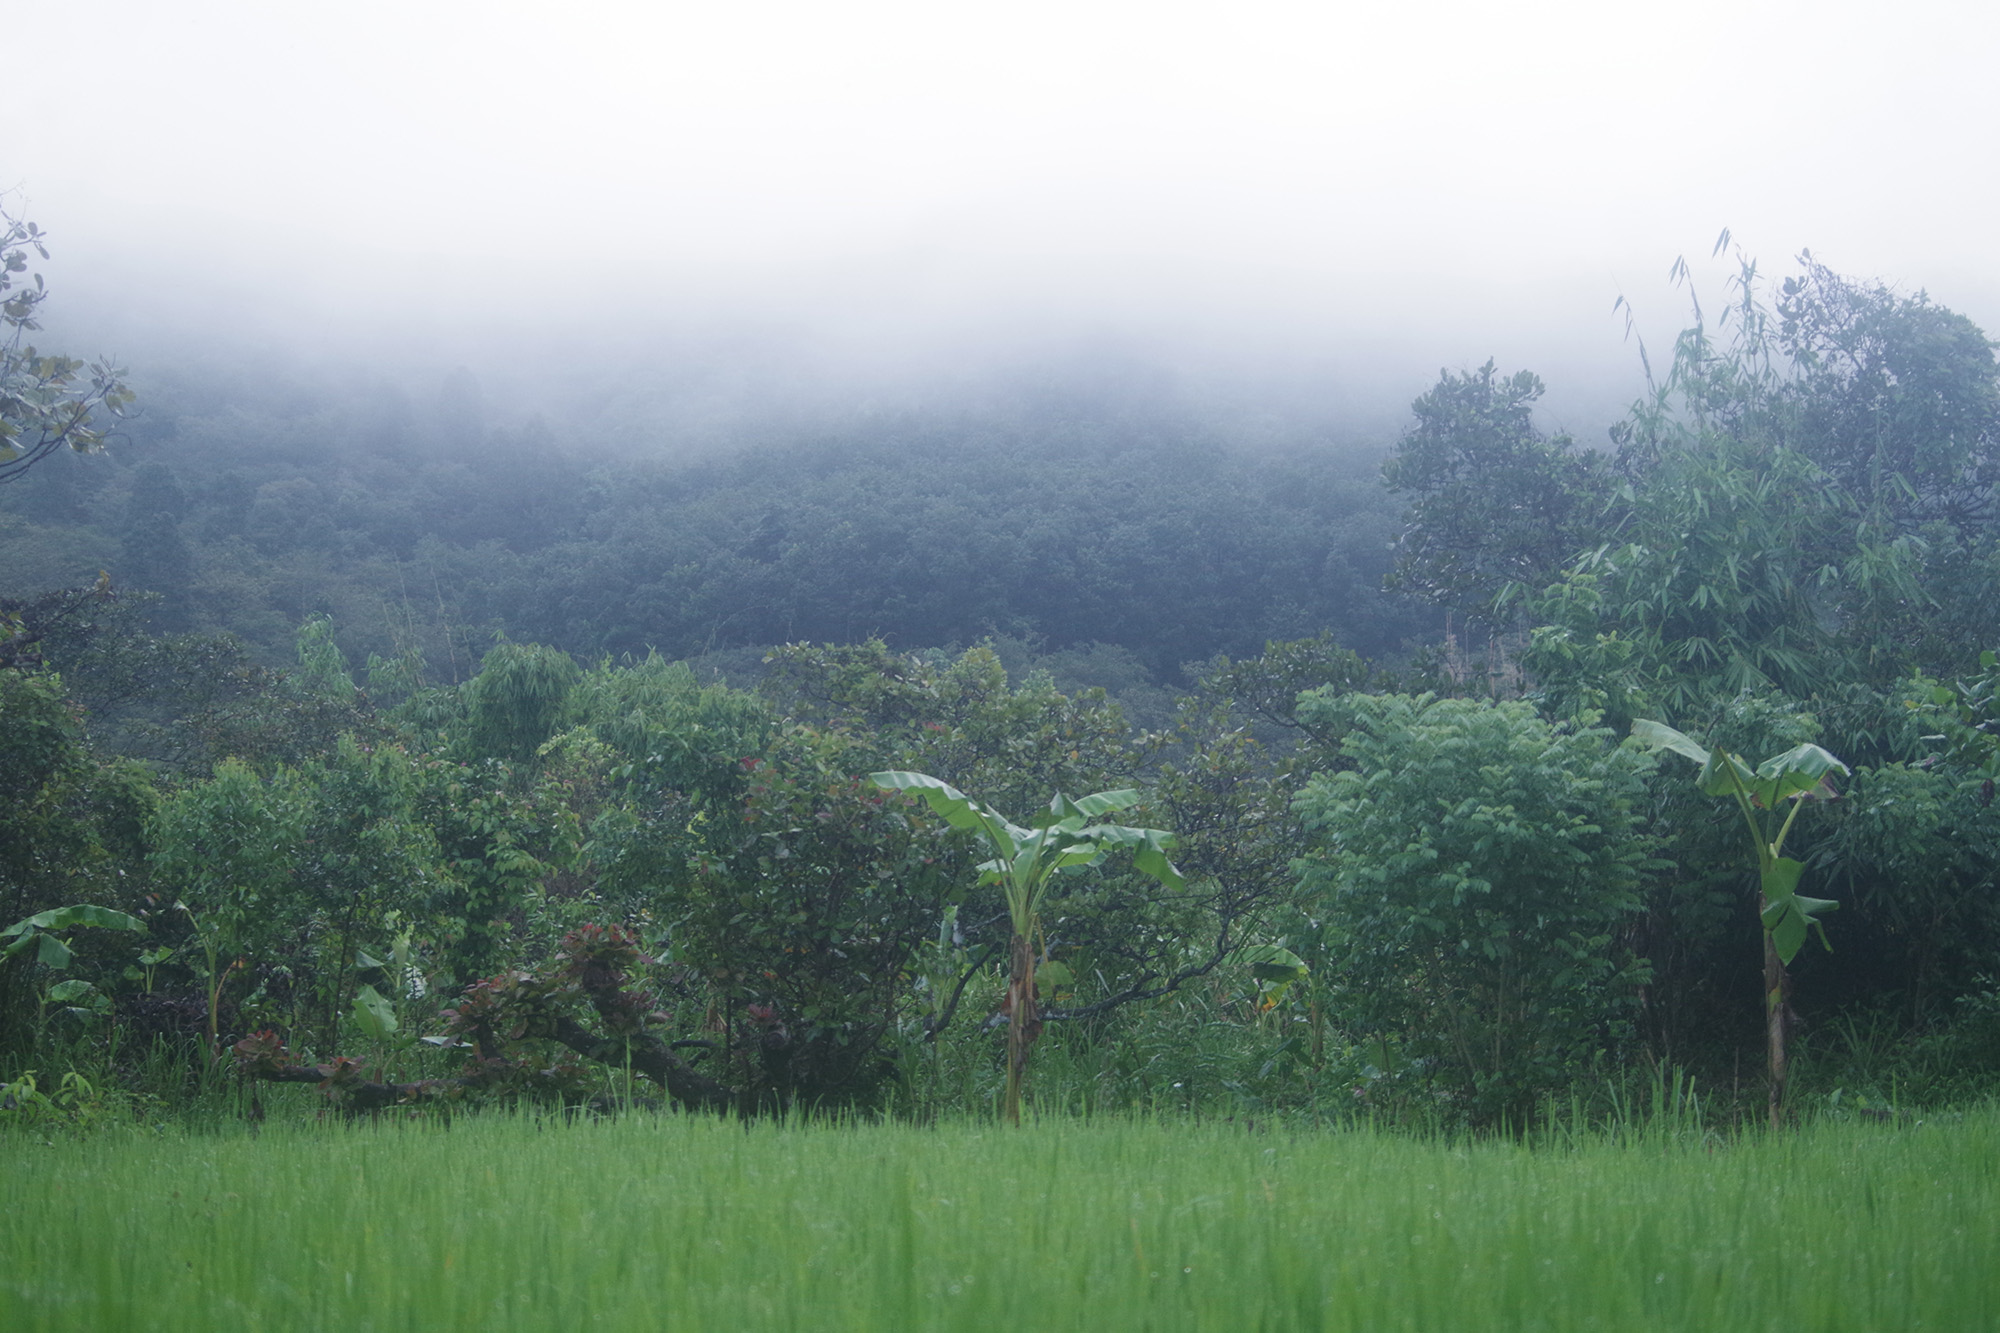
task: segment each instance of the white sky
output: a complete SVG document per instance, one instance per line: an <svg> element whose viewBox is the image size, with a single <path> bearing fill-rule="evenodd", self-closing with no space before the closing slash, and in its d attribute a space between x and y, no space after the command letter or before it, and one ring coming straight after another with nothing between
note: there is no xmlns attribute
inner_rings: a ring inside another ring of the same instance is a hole
<svg viewBox="0 0 2000 1333"><path fill-rule="evenodd" d="M1040 3L606 3L13 0L0 31L10 48L0 89L0 179L57 238L51 280L137 306L183 296L194 279L258 307L272 327L422 323L433 331L539 322L547 332L611 313L639 320L779 320L895 356L941 337L1105 331L1246 358L1379 355L1416 376L1494 355L1550 377L1628 366L1610 303L1622 291L1667 329L1683 309L1664 276L1676 254L1704 257L1723 225L1773 269L1806 245L1842 271L1921 288L1999 332L2000 6L1942 0L1770 2Z"/></svg>

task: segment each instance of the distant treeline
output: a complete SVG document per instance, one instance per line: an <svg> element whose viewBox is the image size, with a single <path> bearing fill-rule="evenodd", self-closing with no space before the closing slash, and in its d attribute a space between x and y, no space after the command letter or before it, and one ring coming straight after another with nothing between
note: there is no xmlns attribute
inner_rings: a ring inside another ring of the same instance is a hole
<svg viewBox="0 0 2000 1333"><path fill-rule="evenodd" d="M783 642L881 639L896 649L964 645L995 635L1052 652L1113 644L1132 672L1177 683L1182 665L1326 630L1369 655L1388 654L1431 624L1432 612L1382 590L1402 507L1380 484L1379 456L1341 447L1260 450L1224 442L1212 423L1077 399L975 413L913 412L815 431L796 427L692 458L596 454L544 424L487 426L470 376L455 374L430 405L372 383L254 384L188 373L139 379L144 407L106 457L54 459L0 497L0 594L87 583L107 569L116 585L159 593L159 628L233 632L274 665L289 658L294 629L307 615L330 614L356 657L422 648L437 668L466 676L497 632L592 657L607 654L721 655Z"/></svg>

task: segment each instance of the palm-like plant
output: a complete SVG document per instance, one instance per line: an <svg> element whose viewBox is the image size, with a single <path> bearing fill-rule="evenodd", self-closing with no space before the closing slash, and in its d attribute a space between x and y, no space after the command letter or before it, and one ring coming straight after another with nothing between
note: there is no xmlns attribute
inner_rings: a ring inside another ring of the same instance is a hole
<svg viewBox="0 0 2000 1333"><path fill-rule="evenodd" d="M1830 950L1821 916L1837 908L1837 901L1804 896L1796 891L1806 865L1781 853L1805 800L1830 796L1829 774L1850 772L1846 764L1818 745L1802 744L1751 767L1745 760L1724 750L1705 747L1679 731L1654 721L1634 720L1632 734L1641 744L1678 753L1702 765L1696 782L1707 795L1734 798L1747 824L1756 857L1760 890L1760 916L1763 932L1767 1046L1770 1076L1769 1117L1774 1129L1780 1121L1786 1078L1786 969L1812 930ZM1779 811L1789 802L1792 808L1781 816Z"/></svg>
<svg viewBox="0 0 2000 1333"><path fill-rule="evenodd" d="M1005 1006L1009 1019L1005 1115L1018 1125L1020 1086L1028 1055L1042 1028L1038 1012L1034 943L1040 932L1040 912L1055 874L1099 865L1113 849L1132 849L1134 867L1172 890L1182 887L1182 877L1166 855L1174 839L1170 832L1100 822L1101 817L1137 805L1142 793L1129 789L1097 793L1072 800L1058 793L1031 827L1022 827L935 777L907 771L886 771L870 775L878 787L919 793L950 826L975 833L996 855L979 866L981 884L1001 885L1011 921L1010 977Z"/></svg>

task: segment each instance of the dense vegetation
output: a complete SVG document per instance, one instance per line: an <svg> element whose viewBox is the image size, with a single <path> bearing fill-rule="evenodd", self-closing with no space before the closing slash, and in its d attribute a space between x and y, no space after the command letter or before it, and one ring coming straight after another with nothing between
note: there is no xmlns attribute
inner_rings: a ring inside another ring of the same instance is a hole
<svg viewBox="0 0 2000 1333"><path fill-rule="evenodd" d="M1381 592L1399 507L1380 488L1372 452L1219 444L1214 419L1022 386L983 411L910 408L821 424L756 427L736 448L678 445L670 434L649 454L618 451L569 425L481 426L476 394L460 376L423 407L386 387L311 376L237 385L214 371L134 378L145 397L112 458L52 457L0 507L0 564L14 593L111 574L118 586L157 593L156 627L235 634L268 666L288 660L292 630L308 615L331 614L345 649L359 657L419 646L442 673L468 675L496 630L588 659L656 650L674 659L752 648L725 660L741 668L774 643L882 640L901 650L1013 637L1055 652L1112 644L1123 650L1109 677L1179 682L1182 664L1336 627L1357 650L1390 652L1431 618Z"/></svg>
<svg viewBox="0 0 2000 1333"><path fill-rule="evenodd" d="M705 1109L859 1108L913 1116L994 1105L1025 1069L1032 1104L1521 1127L1576 1099L1605 1108L1672 1068L1730 1106L1753 1106L1791 1041L1793 1107L1949 1101L1990 1090L2000 1056L1995 625L2000 625L2000 369L1981 330L1930 300L1844 279L1808 260L1772 297L1747 263L1721 326L1693 326L1603 451L1536 430L1533 375L1450 371L1421 399L1381 478L1341 451L1239 449L1165 415L1034 402L961 420L914 412L666 463L588 453L534 424L490 429L462 378L426 413L372 387L134 377L144 408L109 457L48 456L4 489L0 560L12 590L0 643L0 929L0 1059L12 1116L75 1120L217 1096L229 1070L253 1080L255 1115L284 1083L312 1084L347 1109L663 1099ZM1700 775L1628 739L1636 722L1672 724ZM1024 911L1022 855L1067 838ZM912 773L946 784L958 805L912 794Z"/></svg>

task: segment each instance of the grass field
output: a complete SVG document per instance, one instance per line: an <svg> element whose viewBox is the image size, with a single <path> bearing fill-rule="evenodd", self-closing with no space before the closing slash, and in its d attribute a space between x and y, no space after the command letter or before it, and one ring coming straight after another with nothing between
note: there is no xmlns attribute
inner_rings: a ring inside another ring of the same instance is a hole
<svg viewBox="0 0 2000 1333"><path fill-rule="evenodd" d="M1258 1133L1231 1126L1057 1122L1026 1127L772 1126L644 1116L582 1125L495 1116L436 1125L274 1126L261 1133L121 1132L48 1142L20 1133L0 1137L0 1329L46 1329L916 1329L1452 1329L1979 1330L2000 1327L2000 1113L1980 1111L1933 1123L1824 1125L1768 1138L1448 1145L1371 1132Z"/></svg>

